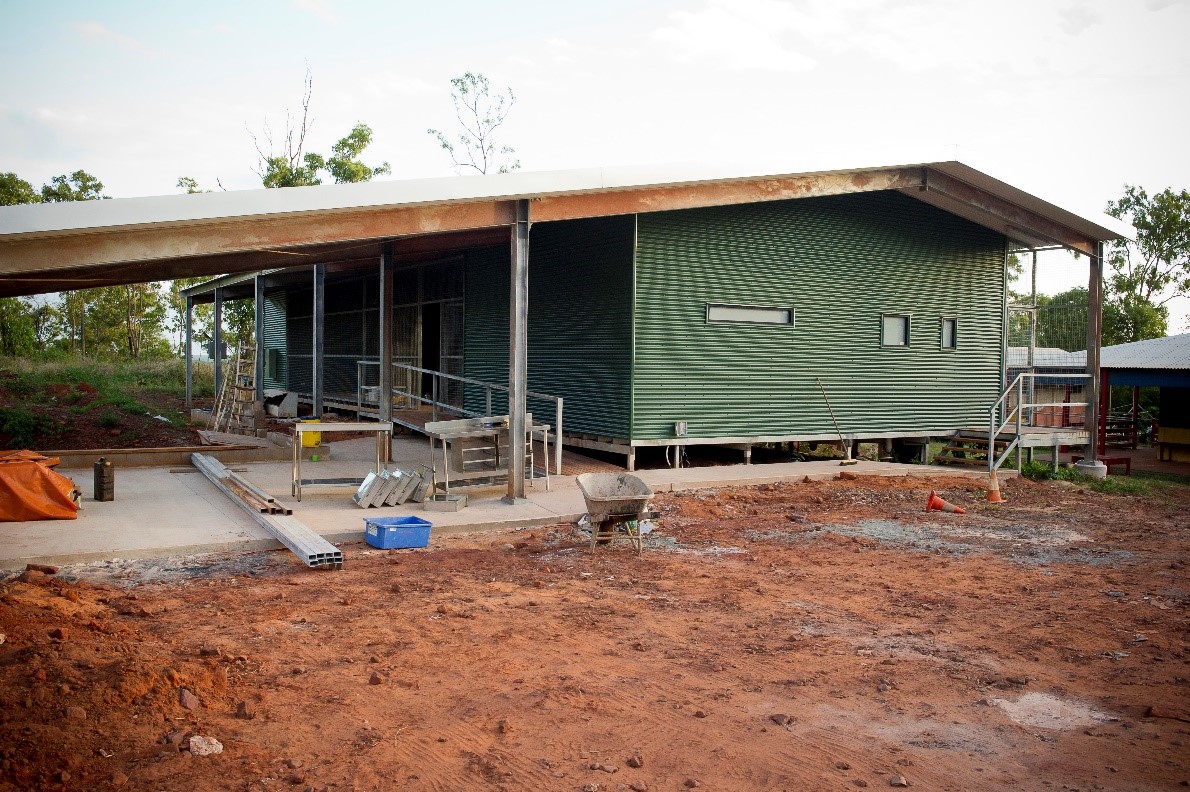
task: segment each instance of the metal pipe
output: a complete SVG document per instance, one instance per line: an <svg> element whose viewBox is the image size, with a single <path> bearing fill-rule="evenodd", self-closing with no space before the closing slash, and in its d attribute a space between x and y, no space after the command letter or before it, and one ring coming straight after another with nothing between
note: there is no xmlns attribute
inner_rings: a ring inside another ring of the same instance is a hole
<svg viewBox="0 0 1190 792"><path fill-rule="evenodd" d="M525 496L525 453L526 429L528 283L530 214L530 201L522 199L515 202L516 221L511 235L510 266L509 387L509 476L506 500L513 503Z"/></svg>
<svg viewBox="0 0 1190 792"><path fill-rule="evenodd" d="M264 338L264 293L265 279L263 275L258 273L254 279L255 358L254 363L254 381L255 385L254 400L263 401L264 397L264 357L265 353Z"/></svg>
<svg viewBox="0 0 1190 792"><path fill-rule="evenodd" d="M213 345L212 356L214 364L214 386L216 397L222 392L223 373L222 368L222 356L221 351L223 343L222 320L222 313L223 291L222 287L216 287L215 292L213 315Z"/></svg>
<svg viewBox="0 0 1190 792"><path fill-rule="evenodd" d="M555 475L561 475L562 455L562 437L563 399L559 396L556 401L555 418L555 465L554 469Z"/></svg>
<svg viewBox="0 0 1190 792"><path fill-rule="evenodd" d="M392 376L394 279L392 243L386 243L382 246L379 267L380 286L379 293L379 386L380 392L378 410L380 421L388 422L392 421L392 398L393 380ZM385 461L391 461L391 442L385 450Z"/></svg>
<svg viewBox="0 0 1190 792"><path fill-rule="evenodd" d="M185 399L186 419L189 423L193 407L193 357L192 353L193 331L193 299L190 295L185 297L184 333L185 388Z"/></svg>
<svg viewBox="0 0 1190 792"><path fill-rule="evenodd" d="M325 282L326 268L325 264L315 264L313 273L312 356L312 409L314 418L321 418L323 414L325 385L324 378L325 311Z"/></svg>

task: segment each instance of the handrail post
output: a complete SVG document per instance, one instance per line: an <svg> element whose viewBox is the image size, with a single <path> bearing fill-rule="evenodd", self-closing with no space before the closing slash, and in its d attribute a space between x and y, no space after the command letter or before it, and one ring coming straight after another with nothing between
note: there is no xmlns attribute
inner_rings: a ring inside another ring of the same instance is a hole
<svg viewBox="0 0 1190 792"><path fill-rule="evenodd" d="M432 385L431 398L432 420L437 422L438 392L438 379L436 374L432 374L431 379Z"/></svg>
<svg viewBox="0 0 1190 792"><path fill-rule="evenodd" d="M486 410L485 415L490 416L492 415L492 388L490 384L485 386L486 398Z"/></svg>
<svg viewBox="0 0 1190 792"><path fill-rule="evenodd" d="M1020 473L1022 464L1021 446L1022 421L1024 406L1023 398L1024 390L1024 375L1017 377L1018 389L1018 408L1016 418L1016 436L1015 440L1016 450L1016 468Z"/></svg>
<svg viewBox="0 0 1190 792"><path fill-rule="evenodd" d="M989 473L995 472L995 444L997 421L997 414L999 401L989 409L989 428L988 457Z"/></svg>

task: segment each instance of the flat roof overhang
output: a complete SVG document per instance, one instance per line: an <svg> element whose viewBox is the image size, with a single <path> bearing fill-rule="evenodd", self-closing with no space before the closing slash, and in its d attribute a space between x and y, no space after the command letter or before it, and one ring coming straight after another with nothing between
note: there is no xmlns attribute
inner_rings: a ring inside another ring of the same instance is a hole
<svg viewBox="0 0 1190 792"><path fill-rule="evenodd" d="M958 162L935 163L758 176L708 176L670 169L530 173L139 198L0 208L0 297L127 283L284 269L322 263L348 268L379 259L381 243L393 241L396 262L508 242L518 200L530 200L533 223L888 190L896 190L1004 234L1019 249L1061 246L1090 255L1098 242L1130 237L1129 229L1106 217L1103 224L1069 212Z"/></svg>

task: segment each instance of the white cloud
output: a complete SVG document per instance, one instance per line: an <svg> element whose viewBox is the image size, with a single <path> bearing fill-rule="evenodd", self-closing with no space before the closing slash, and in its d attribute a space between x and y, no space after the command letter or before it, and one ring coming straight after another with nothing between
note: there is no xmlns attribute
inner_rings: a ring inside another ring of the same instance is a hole
<svg viewBox="0 0 1190 792"><path fill-rule="evenodd" d="M145 55L156 55L161 53L146 46L134 37L113 30L100 22L91 20L73 22L73 27L85 37L102 41L115 43L125 50Z"/></svg>
<svg viewBox="0 0 1190 792"><path fill-rule="evenodd" d="M711 65L735 71L756 70L799 72L814 69L816 60L793 46L792 39L804 18L792 5L774 0L712 0L698 12L678 11L671 14L672 23L654 32L655 39L669 46L674 58L683 63L711 61Z"/></svg>
<svg viewBox="0 0 1190 792"><path fill-rule="evenodd" d="M312 14L328 24L338 24L339 18L333 7L331 0L293 0L294 6L300 10Z"/></svg>

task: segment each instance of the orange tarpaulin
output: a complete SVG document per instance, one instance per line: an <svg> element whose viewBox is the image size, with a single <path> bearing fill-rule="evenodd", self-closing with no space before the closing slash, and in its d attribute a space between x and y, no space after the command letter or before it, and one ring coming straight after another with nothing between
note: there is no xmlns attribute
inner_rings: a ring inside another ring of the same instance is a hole
<svg viewBox="0 0 1190 792"><path fill-rule="evenodd" d="M50 467L59 463L58 458L50 458L28 451L17 451L0 455L0 521L17 521L76 518L78 509L77 498L79 494L72 480L53 471Z"/></svg>

